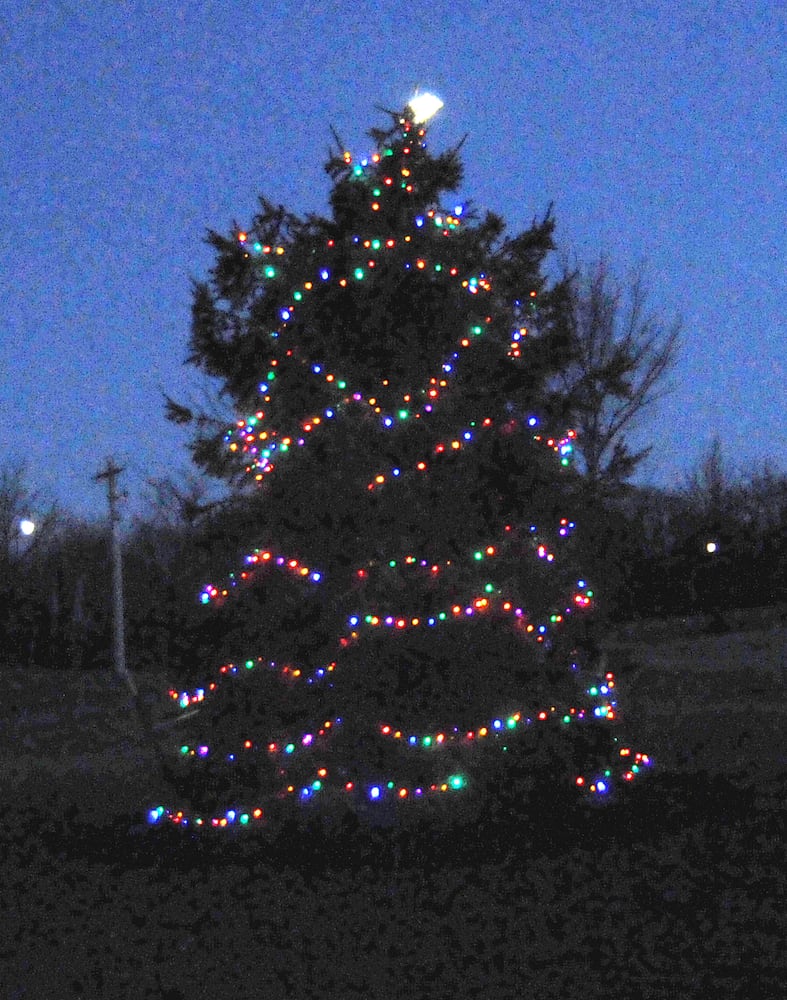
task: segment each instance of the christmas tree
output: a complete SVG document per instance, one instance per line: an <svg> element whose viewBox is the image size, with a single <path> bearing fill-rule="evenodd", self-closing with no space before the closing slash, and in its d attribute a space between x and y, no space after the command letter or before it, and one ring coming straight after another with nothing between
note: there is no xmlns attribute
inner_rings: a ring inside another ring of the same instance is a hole
<svg viewBox="0 0 787 1000"><path fill-rule="evenodd" d="M446 200L462 181L458 149L431 155L420 98L392 117L390 128L371 131L376 152L358 161L341 149L329 159L331 217L299 218L265 201L249 228L226 237L209 235L217 257L209 280L195 288L191 360L220 383L243 416L224 437L220 453L207 435L195 442L196 461L213 470L228 465L256 485L254 547L224 582L205 586L201 597L228 661L172 697L184 711L199 708L179 749L182 801L151 809L150 821L226 828L272 818L288 802L330 810L337 802L366 811L384 802L409 810L421 803L491 793L503 754L511 772L573 785L578 794L605 797L649 762L624 744L617 732L615 681L581 640L594 592L574 566L571 516L563 509L570 491L573 432L562 427L561 400L550 392L555 373L571 356L560 286L549 287L541 272L553 241L550 215L515 237L506 236L501 219Z"/></svg>

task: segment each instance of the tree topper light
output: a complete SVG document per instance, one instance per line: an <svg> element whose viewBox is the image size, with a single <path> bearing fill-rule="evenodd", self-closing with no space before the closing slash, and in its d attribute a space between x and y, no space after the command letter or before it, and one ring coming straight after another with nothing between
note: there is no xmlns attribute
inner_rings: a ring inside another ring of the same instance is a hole
<svg viewBox="0 0 787 1000"><path fill-rule="evenodd" d="M435 95L428 93L416 94L408 103L409 109L413 112L413 116L412 120L414 124L422 124L432 117L444 106L444 102Z"/></svg>

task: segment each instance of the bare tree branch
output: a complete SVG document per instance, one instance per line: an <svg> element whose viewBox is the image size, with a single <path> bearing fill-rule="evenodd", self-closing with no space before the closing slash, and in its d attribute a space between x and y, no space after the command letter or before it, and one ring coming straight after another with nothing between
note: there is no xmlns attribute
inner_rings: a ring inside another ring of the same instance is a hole
<svg viewBox="0 0 787 1000"><path fill-rule="evenodd" d="M573 362L560 377L562 389L566 393L579 437L579 447L588 479L594 483L610 479L620 480L628 478L649 450L630 452L625 436L645 411L668 390L666 379L676 365L681 341L681 324L677 319L666 328L657 315L649 311L647 289L641 272L635 272L624 286L611 276L603 258L590 270L567 273L569 311L575 354Z"/></svg>

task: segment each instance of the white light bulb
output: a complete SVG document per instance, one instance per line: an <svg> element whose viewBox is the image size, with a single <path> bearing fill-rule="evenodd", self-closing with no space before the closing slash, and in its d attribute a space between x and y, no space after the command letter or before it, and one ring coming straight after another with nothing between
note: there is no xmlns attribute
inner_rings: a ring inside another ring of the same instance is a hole
<svg viewBox="0 0 787 1000"><path fill-rule="evenodd" d="M36 526L34 522L28 518L20 520L19 528L22 535L29 536L33 534L36 529Z"/></svg>
<svg viewBox="0 0 787 1000"><path fill-rule="evenodd" d="M417 94L409 101L408 105L413 114L412 120L414 124L420 124L426 121L439 111L444 106L444 102L434 95L429 93Z"/></svg>

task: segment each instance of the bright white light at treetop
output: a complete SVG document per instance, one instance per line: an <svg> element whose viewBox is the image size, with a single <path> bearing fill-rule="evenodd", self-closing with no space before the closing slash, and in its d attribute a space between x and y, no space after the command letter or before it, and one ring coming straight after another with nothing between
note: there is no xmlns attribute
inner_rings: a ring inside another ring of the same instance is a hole
<svg viewBox="0 0 787 1000"><path fill-rule="evenodd" d="M409 102L409 107L413 113L413 124L420 124L426 121L439 111L444 106L444 102L434 95L430 93L424 93L422 94L416 94Z"/></svg>

